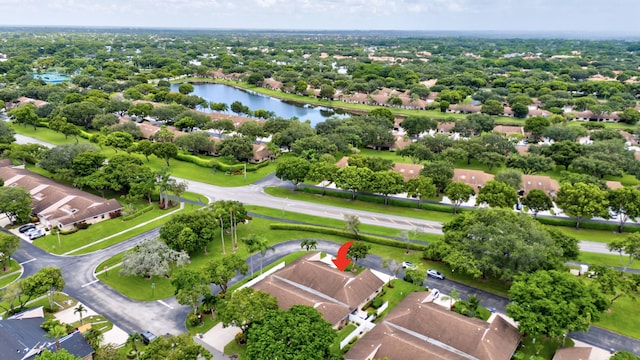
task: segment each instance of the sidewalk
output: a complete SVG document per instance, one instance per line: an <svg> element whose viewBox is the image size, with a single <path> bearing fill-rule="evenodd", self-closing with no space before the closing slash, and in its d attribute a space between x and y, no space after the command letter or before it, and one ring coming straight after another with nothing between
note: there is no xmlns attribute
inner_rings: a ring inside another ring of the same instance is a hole
<svg viewBox="0 0 640 360"><path fill-rule="evenodd" d="M231 326L227 327L223 327L222 323L218 323L218 324L204 334L200 340L213 348L221 353L224 353L224 348L229 342L234 341L236 333L242 332L240 328Z"/></svg>
<svg viewBox="0 0 640 360"><path fill-rule="evenodd" d="M180 202L180 207L177 209L153 219L147 221L139 224L117 233L103 238L96 241L64 253L61 255L69 255L81 250L95 245L110 239L117 236L124 234L132 230L146 225L152 222L156 221L165 217L173 215L175 213L184 209L184 202Z"/></svg>

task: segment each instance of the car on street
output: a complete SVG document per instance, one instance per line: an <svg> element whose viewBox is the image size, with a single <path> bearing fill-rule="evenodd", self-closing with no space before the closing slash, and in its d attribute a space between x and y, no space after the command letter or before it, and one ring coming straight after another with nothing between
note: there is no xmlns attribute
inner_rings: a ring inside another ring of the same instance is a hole
<svg viewBox="0 0 640 360"><path fill-rule="evenodd" d="M144 331L140 333L143 343L147 345L152 341L158 337L150 331Z"/></svg>
<svg viewBox="0 0 640 360"><path fill-rule="evenodd" d="M404 269L408 269L413 270L418 269L416 268L418 267L411 262L406 261L402 263L402 268Z"/></svg>
<svg viewBox="0 0 640 360"><path fill-rule="evenodd" d="M435 278L440 280L444 280L445 278L445 276L443 274L436 270L432 269L428 269L426 272L427 276L430 277Z"/></svg>
<svg viewBox="0 0 640 360"><path fill-rule="evenodd" d="M36 228L35 224L29 223L22 226L18 229L20 233L24 233Z"/></svg>

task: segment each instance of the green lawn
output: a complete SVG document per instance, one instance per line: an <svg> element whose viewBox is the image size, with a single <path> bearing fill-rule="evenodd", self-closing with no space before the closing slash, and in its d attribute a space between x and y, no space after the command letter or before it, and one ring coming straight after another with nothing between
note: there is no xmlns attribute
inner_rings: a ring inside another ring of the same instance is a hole
<svg viewBox="0 0 640 360"><path fill-rule="evenodd" d="M357 326L353 324L349 324L337 332L337 336L332 345L331 346L331 352L335 354L342 354L342 352L340 348L340 343L350 334L357 328Z"/></svg>
<svg viewBox="0 0 640 360"><path fill-rule="evenodd" d="M178 209L178 206L170 209L160 209L156 208L142 215L128 221L124 221L120 218L110 219L91 225L88 229L80 230L72 234L66 235L60 235L59 241L57 235L49 235L36 239L33 243L44 250L56 254L62 254L92 243L96 241L129 229L134 226L154 219L162 215ZM141 232L139 228L127 232L121 236L115 237L107 241L96 244L98 250L131 237L135 230ZM165 217L157 222L162 223L167 221L169 217ZM83 249L82 254L88 250Z"/></svg>
<svg viewBox="0 0 640 360"><path fill-rule="evenodd" d="M38 139L52 144L57 145L71 144L76 143L75 137L71 136L67 138L61 133L57 132L45 127L38 127L35 131L31 125L26 127L13 123L12 122L14 130L16 131L16 133ZM88 140L78 136L78 142L88 142Z"/></svg>
<svg viewBox="0 0 640 360"><path fill-rule="evenodd" d="M539 359L551 360L553 357L556 351L562 344L562 339L552 339L542 336L540 336L535 339L528 337L524 337L521 341L520 346L515 354L522 354L522 357L517 357L523 359ZM564 342L564 347L573 347L574 343L570 338L566 338Z"/></svg>
<svg viewBox="0 0 640 360"><path fill-rule="evenodd" d="M83 316L83 322L86 326L86 324L91 323L93 329L96 329L103 333L112 329L114 324L107 320L104 316L98 315L93 315L91 316ZM72 326L77 327L81 326L81 323L79 319L79 314L78 317L78 321L71 323Z"/></svg>
<svg viewBox="0 0 640 360"><path fill-rule="evenodd" d="M246 345L238 345L235 340L233 340L225 346L224 350L224 354L227 355L237 355L236 359L239 360L245 359L245 357Z"/></svg>
<svg viewBox="0 0 640 360"><path fill-rule="evenodd" d="M613 231L602 230L584 229L576 229L575 227L547 226L555 229L560 231L565 234L573 237L579 240L597 242L608 243L616 239L625 238L630 235L627 233L620 233Z"/></svg>
<svg viewBox="0 0 640 360"><path fill-rule="evenodd" d="M585 263L591 265L614 266L621 267L625 266L621 262L619 255L614 255L595 253L581 252L578 258L578 262ZM636 261L628 268L640 270L640 262ZM629 258L625 256L623 259L624 263L626 264Z"/></svg>
<svg viewBox="0 0 640 360"><path fill-rule="evenodd" d="M607 329L636 339L640 339L640 326L637 325L640 323L640 314L638 311L638 301L627 297L622 297L615 301L610 310L606 311L601 317L599 321L595 322L596 325Z"/></svg>
<svg viewBox="0 0 640 360"><path fill-rule="evenodd" d="M392 280L391 287L385 284L382 289L384 293L381 297L384 302L389 302L389 307L375 320L377 321L381 319L398 305L408 294L412 292L425 291L426 288L412 284L401 279Z"/></svg>
<svg viewBox="0 0 640 360"><path fill-rule="evenodd" d="M390 214L420 219L437 221L442 222L447 222L453 218L453 214L429 210L425 210L372 203L358 200L353 200L321 195L311 194L300 192L295 192L285 188L273 187L266 187L265 192L273 196L328 205L352 209Z"/></svg>
<svg viewBox="0 0 640 360"><path fill-rule="evenodd" d="M264 207L250 205L246 205L245 208L250 212L272 217L298 221L316 225L331 227L341 229L345 227L345 222L341 220L326 218L299 213ZM399 237L403 231L401 230L366 224L360 224L360 232L392 237ZM417 240L429 242L439 239L440 235L425 233L419 233L415 234L411 234L411 240Z"/></svg>
<svg viewBox="0 0 640 360"><path fill-rule="evenodd" d="M21 273L21 266L14 260L8 260L6 271L0 271L0 289L3 288L14 281L20 277Z"/></svg>

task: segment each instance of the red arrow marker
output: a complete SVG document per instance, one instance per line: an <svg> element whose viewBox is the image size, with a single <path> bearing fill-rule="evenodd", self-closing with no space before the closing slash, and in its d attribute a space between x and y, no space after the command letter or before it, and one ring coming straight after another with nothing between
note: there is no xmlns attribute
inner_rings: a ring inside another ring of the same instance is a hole
<svg viewBox="0 0 640 360"><path fill-rule="evenodd" d="M347 254L349 249L353 243L351 240L350 242L344 243L339 249L337 256L337 258L331 260L333 261L333 262L340 271L344 271L348 265L352 262L348 257L347 259Z"/></svg>

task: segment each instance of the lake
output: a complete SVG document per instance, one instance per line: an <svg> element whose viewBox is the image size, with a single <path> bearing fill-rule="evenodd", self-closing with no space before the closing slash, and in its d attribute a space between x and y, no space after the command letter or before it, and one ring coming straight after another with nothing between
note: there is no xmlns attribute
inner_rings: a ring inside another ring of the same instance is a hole
<svg viewBox="0 0 640 360"><path fill-rule="evenodd" d="M222 84L193 84L194 88L193 94L201 97L210 102L223 102L229 105L235 101L239 101L244 105L249 107L252 111L262 109L273 112L277 116L288 119L295 117L302 121L308 120L314 126L332 116L345 117L350 116L342 111L321 107L316 107L309 105L302 105L286 102L282 100L254 92L237 89L233 87ZM179 84L171 84L171 91L178 91ZM199 111L208 112L212 112L210 109L198 108Z"/></svg>

